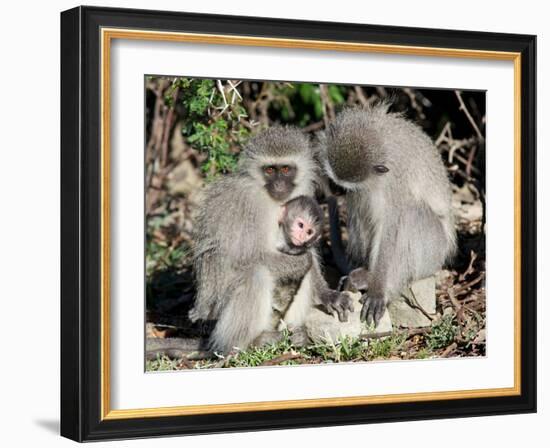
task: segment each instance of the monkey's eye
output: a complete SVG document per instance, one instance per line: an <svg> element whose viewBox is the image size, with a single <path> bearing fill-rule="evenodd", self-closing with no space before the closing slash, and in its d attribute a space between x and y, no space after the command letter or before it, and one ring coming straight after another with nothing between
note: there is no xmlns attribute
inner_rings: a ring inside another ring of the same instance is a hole
<svg viewBox="0 0 550 448"><path fill-rule="evenodd" d="M311 230L310 228L307 232L308 235L311 235L313 232L312 228Z"/></svg>
<svg viewBox="0 0 550 448"><path fill-rule="evenodd" d="M375 164L374 169L377 173L382 174L386 173L390 170L384 165L376 165Z"/></svg>
<svg viewBox="0 0 550 448"><path fill-rule="evenodd" d="M264 173L269 176L271 176L274 172L275 171L273 167L271 166L269 166L264 168Z"/></svg>
<svg viewBox="0 0 550 448"><path fill-rule="evenodd" d="M299 223L298 221L298 224L299 228L303 228L304 227L304 223L300 221Z"/></svg>
<svg viewBox="0 0 550 448"><path fill-rule="evenodd" d="M285 175L288 175L290 171L290 167L288 166L284 166L280 168L281 173Z"/></svg>

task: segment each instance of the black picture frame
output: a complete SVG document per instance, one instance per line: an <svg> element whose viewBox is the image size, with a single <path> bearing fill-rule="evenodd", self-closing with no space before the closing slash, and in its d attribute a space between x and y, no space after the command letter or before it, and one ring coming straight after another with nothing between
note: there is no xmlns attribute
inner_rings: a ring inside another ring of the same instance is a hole
<svg viewBox="0 0 550 448"><path fill-rule="evenodd" d="M78 7L61 13L61 367L61 435L77 441L112 439L321 426L535 412L536 408L536 95L536 36L525 35L290 20L90 7ZM312 408L119 419L101 419L101 255L100 246L102 205L101 198L100 31L102 27L274 38L366 43L511 52L521 54L521 308L521 394L511 396Z"/></svg>

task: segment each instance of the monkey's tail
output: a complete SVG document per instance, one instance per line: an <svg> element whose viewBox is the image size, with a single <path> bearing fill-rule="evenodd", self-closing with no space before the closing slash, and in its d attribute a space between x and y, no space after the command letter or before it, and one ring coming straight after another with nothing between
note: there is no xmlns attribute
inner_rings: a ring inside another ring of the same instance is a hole
<svg viewBox="0 0 550 448"><path fill-rule="evenodd" d="M206 350L204 341L202 340L179 338L146 338L146 360L155 360L159 356L165 356L171 359L187 358L191 360L209 359L213 354Z"/></svg>
<svg viewBox="0 0 550 448"><path fill-rule="evenodd" d="M339 213L337 201L334 195L327 198L329 217L331 246L333 257L337 267L342 275L348 275L351 270L343 245L339 221Z"/></svg>

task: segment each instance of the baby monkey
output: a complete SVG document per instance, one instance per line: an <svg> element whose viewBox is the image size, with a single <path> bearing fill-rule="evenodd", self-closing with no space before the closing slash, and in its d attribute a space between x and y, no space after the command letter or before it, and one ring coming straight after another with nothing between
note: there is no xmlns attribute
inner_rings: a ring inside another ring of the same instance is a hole
<svg viewBox="0 0 550 448"><path fill-rule="evenodd" d="M279 220L279 242L276 249L287 255L299 255L303 254L316 243L318 242L321 236L322 229L323 213L320 207L314 199L306 196L299 196L283 204Z"/></svg>
<svg viewBox="0 0 550 448"><path fill-rule="evenodd" d="M280 331L285 325L285 318L293 302L304 278L312 269L315 252L314 246L319 240L321 236L323 217L323 213L320 207L314 199L302 195L284 203L281 208L278 220L279 227L276 248L280 255L272 257L268 265L275 281L271 304L271 312L269 330L264 331L252 344L258 346L275 342L281 339L282 335ZM308 338L304 328L300 327L292 327L292 341L297 345L302 346L307 344Z"/></svg>

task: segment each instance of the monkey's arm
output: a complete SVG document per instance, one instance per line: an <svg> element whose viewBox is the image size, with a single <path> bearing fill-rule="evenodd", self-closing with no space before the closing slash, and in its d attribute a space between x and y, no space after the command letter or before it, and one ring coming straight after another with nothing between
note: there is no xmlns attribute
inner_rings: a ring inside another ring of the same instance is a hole
<svg viewBox="0 0 550 448"><path fill-rule="evenodd" d="M309 250L300 255L292 255L281 252L275 252L271 253L265 257L265 264L270 271L273 272L276 277L282 280L301 280L311 268L313 264L313 257L312 252Z"/></svg>
<svg viewBox="0 0 550 448"><path fill-rule="evenodd" d="M330 289L322 274L319 262L315 256L313 260L313 265L311 269L312 281L312 285L315 292L314 296L317 303L323 306L330 314L334 314L335 311L338 316L338 319L342 322L347 322L349 315L349 313L354 311L353 306L353 302L350 296L345 292L341 292Z"/></svg>
<svg viewBox="0 0 550 448"><path fill-rule="evenodd" d="M367 291L362 298L363 303L360 316L361 320L376 326L385 313L387 302L404 281L407 275L406 267L408 263L407 254L407 243L400 230L405 224L406 213L401 212L401 217L397 211L381 225L381 230L375 234L371 244L371 248L377 248L377 256L371 256L369 262L372 265L370 271L362 270L366 274L362 280L362 286L366 286Z"/></svg>
<svg viewBox="0 0 550 448"><path fill-rule="evenodd" d="M411 281L426 277L435 273L443 264L448 252L448 241L443 227L437 215L427 205L422 204L415 204L392 215L393 219L387 221L382 225L383 230L379 236L380 240L372 242L373 247L378 247L378 255L374 261L372 268L365 279L367 291L363 298L363 307L361 313L361 318L369 323L373 321L376 325L384 313L388 301L398 295Z"/></svg>

